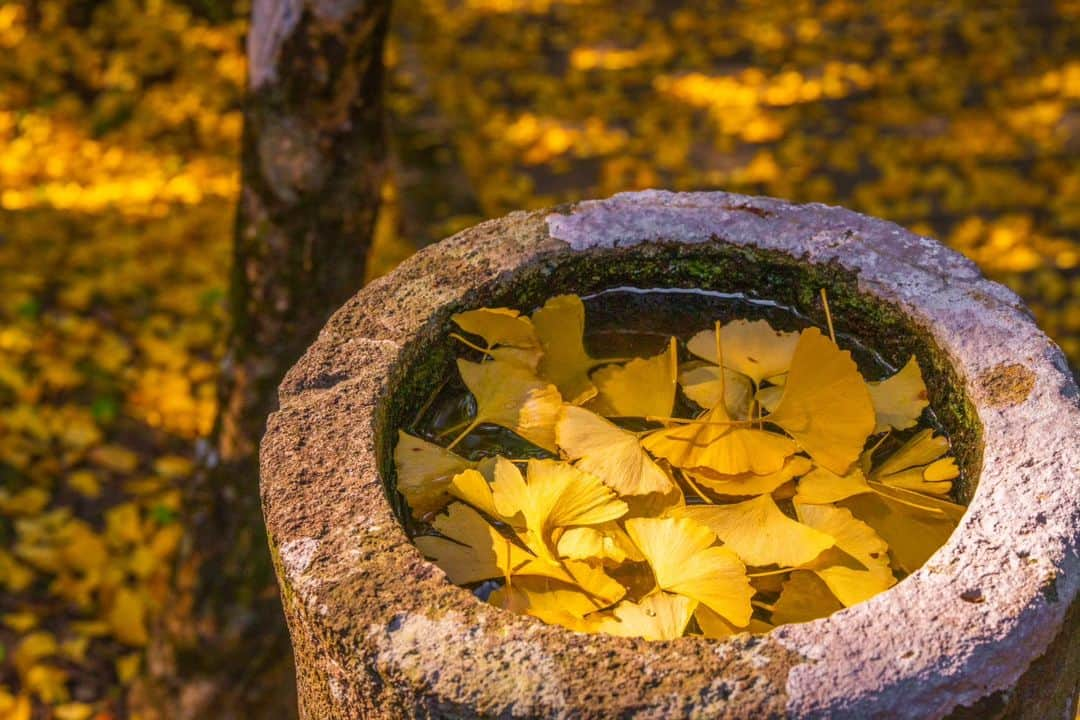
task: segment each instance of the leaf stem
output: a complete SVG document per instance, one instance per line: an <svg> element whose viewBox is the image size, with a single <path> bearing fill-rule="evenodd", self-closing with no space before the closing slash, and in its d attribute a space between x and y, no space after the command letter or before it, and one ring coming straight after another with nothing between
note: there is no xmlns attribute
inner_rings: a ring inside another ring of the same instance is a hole
<svg viewBox="0 0 1080 720"><path fill-rule="evenodd" d="M465 428L446 448L448 451L454 447L467 435L480 424L480 418L475 418Z"/></svg>
<svg viewBox="0 0 1080 720"><path fill-rule="evenodd" d="M468 347L477 351L487 356L492 356L490 349L481 347L473 343L457 333L450 333L449 337L457 340Z"/></svg>
<svg viewBox="0 0 1080 720"><path fill-rule="evenodd" d="M836 344L836 339L832 317L828 301L826 289L823 286L820 290L820 294L824 308L830 337L834 345Z"/></svg>

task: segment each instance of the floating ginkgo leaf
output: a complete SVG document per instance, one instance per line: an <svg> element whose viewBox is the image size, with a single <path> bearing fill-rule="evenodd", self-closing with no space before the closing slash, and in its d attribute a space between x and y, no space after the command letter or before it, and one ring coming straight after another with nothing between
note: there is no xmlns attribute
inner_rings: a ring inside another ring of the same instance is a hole
<svg viewBox="0 0 1080 720"><path fill-rule="evenodd" d="M414 539L416 544L426 556L432 558L445 571L452 581L458 584L465 584L509 575L512 570L529 562L535 557L504 537L475 510L464 503L452 503L447 510L447 514L438 516L431 525L444 537L432 536L420 536Z"/></svg>
<svg viewBox="0 0 1080 720"><path fill-rule="evenodd" d="M923 411L929 403L927 391L917 359L913 355L902 369L891 377L879 382L870 382L868 386L876 416L875 434L891 429L902 430L916 425Z"/></svg>
<svg viewBox="0 0 1080 720"><path fill-rule="evenodd" d="M849 471L843 475L839 475L823 467L816 467L799 480L795 500L802 503L821 504L837 502L852 496L872 491L862 471L857 465L853 465Z"/></svg>
<svg viewBox="0 0 1080 720"><path fill-rule="evenodd" d="M573 527L567 529L559 535L556 546L559 557L574 560L593 560L598 559L618 564L628 560L639 561L644 559L625 531L615 521L592 527Z"/></svg>
<svg viewBox="0 0 1080 720"><path fill-rule="evenodd" d="M763 381L788 371L799 337L797 333L776 331L764 320L753 321L735 320L723 325L721 332L724 366L748 377L757 386ZM688 349L696 355L718 365L716 330L705 330L694 335L687 344Z"/></svg>
<svg viewBox="0 0 1080 720"><path fill-rule="evenodd" d="M748 565L757 566L778 565L782 567L796 567L810 561L835 543L829 535L791 519L783 513L768 494L753 499L731 505L706 505L688 506L671 512L678 517L688 517L707 527Z"/></svg>
<svg viewBox="0 0 1080 720"><path fill-rule="evenodd" d="M959 470L954 459L950 457L942 457L947 453L949 446L948 440L941 436L934 436L932 430L926 429L914 435L901 447L871 471L870 478L890 486L938 495L948 494L952 488L951 481L959 476Z"/></svg>
<svg viewBox="0 0 1080 720"><path fill-rule="evenodd" d="M669 492L673 486L668 474L646 453L636 435L621 428L588 410L574 406L563 405L556 426L556 443L579 468L596 476L621 495L638 495Z"/></svg>
<svg viewBox="0 0 1080 720"><path fill-rule="evenodd" d="M782 468L786 459L796 451L796 445L791 439L773 432L733 424L722 406L718 406L691 422L676 424L649 434L642 441L643 446L656 456L664 458L676 468L704 468L720 474L731 475L744 473L765 474L776 472Z"/></svg>
<svg viewBox="0 0 1080 720"><path fill-rule="evenodd" d="M488 423L508 428L527 440L549 451L555 452L554 425L563 400L554 386L538 379L522 366L500 361L480 363L458 360L457 364L463 381L476 400L476 413L472 422L465 432L481 424Z"/></svg>
<svg viewBox="0 0 1080 720"><path fill-rule="evenodd" d="M498 471L504 471L506 485L518 488L495 499L499 506L504 515L522 514L526 530L525 543L539 556L554 560L555 555L550 532L557 527L597 525L624 516L628 506L597 478L563 462L533 459L528 462L527 477L522 479L519 472L517 482L510 479L517 470L507 463L497 468L497 482L504 479L498 477ZM515 497L517 507L508 507L513 502Z"/></svg>
<svg viewBox="0 0 1080 720"><path fill-rule="evenodd" d="M585 321L585 310L581 299L575 295L561 295L549 299L543 307L533 313L531 319L541 343L543 354L539 367L540 376L555 384L564 399L573 404L582 404L597 395L597 389L589 377L589 372L597 363L585 350L583 340Z"/></svg>
<svg viewBox="0 0 1080 720"><path fill-rule="evenodd" d="M875 425L874 409L865 383L849 353L840 349L816 328L808 328L801 333L793 356L783 396L773 412L766 417L768 421L781 427L819 464L837 473L845 473L858 457Z"/></svg>
<svg viewBox="0 0 1080 720"><path fill-rule="evenodd" d="M682 636L698 602L685 596L663 592L657 592L636 603L625 600L613 609L614 618L610 618L598 625L596 629L607 634L630 637L641 637L648 640L670 640Z"/></svg>
<svg viewBox="0 0 1080 720"><path fill-rule="evenodd" d="M453 477L466 469L475 468L476 464L440 446L399 430L394 453L396 473L396 487L406 499L414 516L418 518L441 509L451 500L447 490Z"/></svg>
<svg viewBox="0 0 1080 720"><path fill-rule="evenodd" d="M844 607L842 603L835 597L824 582L812 572L795 570L784 584L778 599L773 607L771 619L776 624L801 623L828 616Z"/></svg>
<svg viewBox="0 0 1080 720"><path fill-rule="evenodd" d="M684 365L679 376L679 383L687 397L704 409L711 409L718 405L722 394L725 399L725 409L730 417L737 420L747 419L754 393L752 381L743 375L727 368L723 372L723 379L719 367L696 361Z"/></svg>
<svg viewBox="0 0 1080 720"><path fill-rule="evenodd" d="M593 373L592 380L598 390L598 395L589 406L601 415L623 417L668 416L672 412L677 384L677 364L676 345L673 338L670 347L660 354L649 358L636 358L623 365L608 365Z"/></svg>
<svg viewBox="0 0 1080 720"><path fill-rule="evenodd" d="M849 510L826 505L796 505L797 516L801 522L834 538L836 547L860 563L862 568L853 568L840 563L833 564L826 562L811 563L808 567L818 575L845 606L850 606L863 601L891 587L896 581L889 566L888 544L868 525L853 517Z"/></svg>
<svg viewBox="0 0 1080 720"><path fill-rule="evenodd" d="M753 611L749 602L754 592L745 573L745 567L736 554L727 548L715 546L716 535L708 528L688 518L633 518L626 521L626 530L649 563L659 588L688 597L706 605L736 626L746 626Z"/></svg>
<svg viewBox="0 0 1080 720"><path fill-rule="evenodd" d="M787 459L781 469L773 473L758 475L751 473L736 475L723 475L704 470L692 473L694 482L720 495L741 496L758 495L771 493L781 486L810 471L813 464L807 458L797 455Z"/></svg>
<svg viewBox="0 0 1080 720"><path fill-rule="evenodd" d="M483 338L489 347L506 346L523 349L539 350L540 342L533 325L527 317L522 317L518 311L506 308L482 308L452 315L451 320L466 332Z"/></svg>

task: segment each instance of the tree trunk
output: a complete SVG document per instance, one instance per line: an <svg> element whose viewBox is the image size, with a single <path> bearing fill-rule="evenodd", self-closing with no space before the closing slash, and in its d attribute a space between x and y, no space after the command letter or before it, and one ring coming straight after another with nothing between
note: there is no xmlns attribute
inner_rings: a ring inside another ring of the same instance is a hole
<svg viewBox="0 0 1080 720"><path fill-rule="evenodd" d="M383 47L388 21L390 0L255 0L248 43L249 89L242 154L242 190L237 217L231 293L232 329L222 372L217 430L202 473L186 492L188 535L179 565L174 605L165 611L162 629L149 653L149 681L133 692L133 705L160 718L287 718L295 715L291 654L263 528L259 499L257 450L267 417L277 406L276 387L333 311L361 286L385 169L383 105Z"/></svg>

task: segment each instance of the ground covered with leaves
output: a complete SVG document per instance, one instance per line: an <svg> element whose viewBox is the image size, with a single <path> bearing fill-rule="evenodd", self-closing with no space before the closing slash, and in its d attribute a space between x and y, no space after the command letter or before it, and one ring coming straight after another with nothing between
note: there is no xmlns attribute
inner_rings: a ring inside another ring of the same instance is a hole
<svg viewBox="0 0 1080 720"><path fill-rule="evenodd" d="M372 272L383 272L415 247L477 220L516 209L635 188L722 189L847 205L941 238L1022 294L1076 366L1080 358L1080 3L1070 0L976 8L960 2L666 3L571 0L404 0L398 4L390 50L394 164ZM16 0L0 5L0 526L0 717L124 718L124 690L140 672L147 627L167 592L169 569L184 517L176 489L190 473L198 444L212 430L216 370L226 324L223 302L235 197L247 6L202 0Z"/></svg>

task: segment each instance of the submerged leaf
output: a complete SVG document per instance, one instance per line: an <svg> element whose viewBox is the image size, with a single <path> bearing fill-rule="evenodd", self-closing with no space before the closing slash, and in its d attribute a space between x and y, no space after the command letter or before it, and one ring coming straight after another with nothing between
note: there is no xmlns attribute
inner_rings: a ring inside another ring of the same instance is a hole
<svg viewBox="0 0 1080 720"><path fill-rule="evenodd" d="M891 587L896 581L889 566L888 544L866 524L853 517L849 510L826 505L796 505L796 512L801 522L833 537L837 548L861 563L864 568L853 568L840 564L815 563L809 566L826 584L832 592L844 605L849 607Z"/></svg>
<svg viewBox="0 0 1080 720"><path fill-rule="evenodd" d="M825 583L811 571L793 571L784 584L771 616L774 624L802 623L825 617L839 610L845 606L836 598Z"/></svg>
<svg viewBox="0 0 1080 720"><path fill-rule="evenodd" d="M766 419L787 431L817 463L839 474L845 473L858 457L875 424L874 410L867 387L848 351L841 350L816 328L807 328L799 337L782 397L775 409Z"/></svg>
<svg viewBox="0 0 1080 720"><path fill-rule="evenodd" d="M579 468L596 476L621 495L638 495L669 492L673 485L666 472L647 455L635 434L622 429L603 418L585 409L565 404L560 412L556 428L556 440L558 445Z"/></svg>

